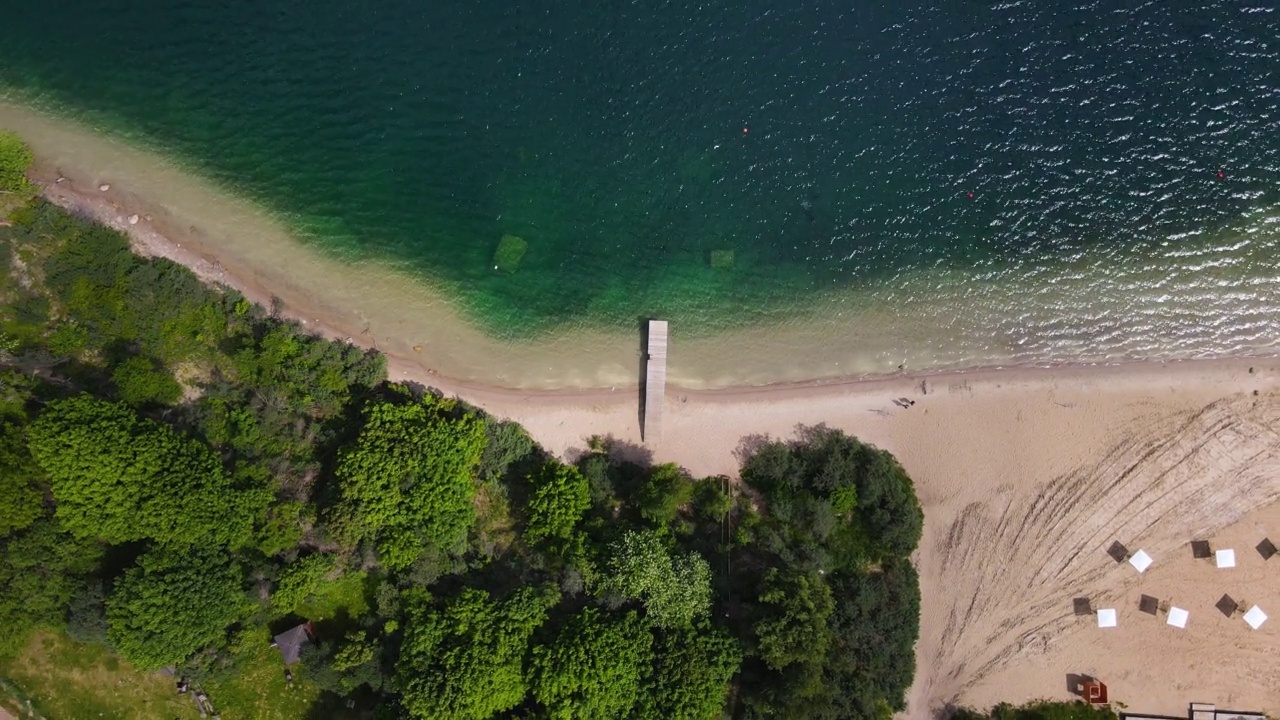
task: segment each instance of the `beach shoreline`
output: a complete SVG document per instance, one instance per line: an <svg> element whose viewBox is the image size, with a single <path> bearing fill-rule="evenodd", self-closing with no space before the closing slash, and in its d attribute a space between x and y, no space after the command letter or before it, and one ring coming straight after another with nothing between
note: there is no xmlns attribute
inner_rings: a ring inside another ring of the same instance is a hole
<svg viewBox="0 0 1280 720"><path fill-rule="evenodd" d="M56 169L38 161L31 174L45 200L126 234L137 254L168 259L191 270L204 281L236 290L260 306L271 307L276 294L250 278L254 273L230 266L196 241L179 242L171 238L152 215L131 211L146 202L119 200L119 191L83 189ZM1265 361L1277 356L1264 354L1214 358L1198 358L1159 360L1122 360L1110 362L1063 362L1047 364L980 366L885 372L714 387L685 387L674 381L667 385L672 393L711 402L732 402L753 397L785 397L827 392L852 386L868 388L876 384L935 383L958 377L988 377L1011 373L1053 375L1076 372L1104 372L1157 365L1162 367L1216 363L1228 358L1233 362ZM280 309L281 317L299 322L310 331L327 339L345 341L386 355L391 378L427 384L448 394L530 402L553 402L566 399L594 403L631 403L640 385L640 374L609 389L596 386L556 388L518 387L451 377L425 366L420 360L386 349L354 330L323 316L323 310L309 311L285 303Z"/></svg>
<svg viewBox="0 0 1280 720"><path fill-rule="evenodd" d="M673 395L697 398L701 402L738 402L743 400L800 397L849 389L868 390L878 387L900 387L906 384L935 384L958 378L980 379L1007 376L1059 376L1064 374L1121 373L1157 366L1163 368L1221 363L1246 364L1274 359L1276 355L1243 355L1227 358L1201 358L1161 360L1128 360L1109 362L1061 362L1056 364L981 366L863 374L716 387L685 387L672 381L667 387ZM252 274L230 266L197 243L180 243L158 228L154 217L130 212L110 191L84 190L54 169L38 163L31 176L40 187L42 197L63 208L119 230L129 238L134 251L144 256L165 258L188 268L204 281L233 289L259 305L271 308L275 294L248 278ZM299 322L310 331L326 339L350 342L356 346L379 351L387 357L390 379L421 383L448 394L468 398L483 398L493 402L548 403L571 401L596 405L635 403L641 374L613 387L524 388L450 377L426 367L419 359L398 354L323 316L323 311L308 312L285 303L280 310L281 317Z"/></svg>
<svg viewBox="0 0 1280 720"><path fill-rule="evenodd" d="M767 324L722 327L672 317L669 386L694 391L852 382L906 373L968 371L985 368L1065 366L1214 357L1269 356L1280 352L1280 338L1271 332L1270 309L1280 301L1280 276L1250 274L1242 292L1205 294L1236 277L1224 267L1261 268L1280 238L1251 230L1245 237L1210 243L1220 262L1197 271L1199 280L1185 286L1154 276L1148 257L1081 254L1044 276L940 266L813 297ZM500 337L475 323L464 294L433 278L373 256L338 256L317 238L301 238L292 231L297 219L280 217L166 158L108 134L12 103L0 101L0 125L18 131L36 150L36 173L50 197L129 233L149 253L170 256L266 305L278 296L287 315L327 335L378 349L410 374L476 392L517 391L587 392L598 397L636 386L641 373L640 320L626 327L592 324L586 312L582 325L567 323L532 337ZM1271 227L1265 212L1251 221L1257 228ZM1115 269L1099 275L1099 264Z"/></svg>
<svg viewBox="0 0 1280 720"><path fill-rule="evenodd" d="M344 298L306 304L324 293L273 285L276 273L199 242L209 231L179 226L180 212L154 202L109 171L89 175L45 158L32 173L48 200L126 233L140 254L166 257L265 306L284 297L283 314L320 335L378 349L388 357L389 379L432 387L523 425L542 446L563 459L585 451L589 436L607 436L636 461L677 463L696 476L736 475L743 445L760 436L791 438L800 426L827 424L894 453L912 477L925 514L924 536L915 557L923 597L916 677L904 717L927 718L946 704L982 706L1040 698L1069 699L1064 674L1090 674L1110 684L1112 696L1143 712L1181 714L1192 701L1274 712L1280 709L1280 681L1269 675L1238 672L1238 663L1221 663L1214 650L1262 667L1273 661L1280 623L1250 633L1213 615L1212 601L1225 585L1182 551L1193 537L1247 548L1265 536L1280 537L1280 358L1271 355L1193 360L952 369L713 388L670 385L662 441L646 443L639 437L638 336L611 388L589 373L556 387L508 387L444 373L432 366L432 353L414 353L411 339L365 334L335 308ZM1134 609L1139 592L1159 593L1189 606L1193 620L1179 635L1151 625ZM1072 613L1073 597L1121 607L1121 630L1108 635ZM1151 551L1159 565L1141 578L1107 558L1105 548L1114 540ZM1253 598L1280 596L1280 580L1242 552L1242 572ZM477 343L478 331L450 326L449 341ZM553 361L563 346L553 346L539 359Z"/></svg>

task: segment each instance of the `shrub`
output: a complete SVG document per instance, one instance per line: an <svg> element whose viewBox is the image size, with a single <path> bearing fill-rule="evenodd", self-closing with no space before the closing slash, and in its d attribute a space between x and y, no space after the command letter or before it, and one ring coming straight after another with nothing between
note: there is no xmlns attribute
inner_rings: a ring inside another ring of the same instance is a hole
<svg viewBox="0 0 1280 720"><path fill-rule="evenodd" d="M116 368L112 376L122 400L134 406L139 406L153 403L164 405L173 405L182 397L182 389L174 377L147 357L135 356L127 359Z"/></svg>
<svg viewBox="0 0 1280 720"><path fill-rule="evenodd" d="M0 192L25 192L28 188L28 183L25 174L31 165L34 159L32 152L23 140L14 133L8 131L0 130Z"/></svg>
<svg viewBox="0 0 1280 720"><path fill-rule="evenodd" d="M279 614L288 614L293 612L316 591L324 581L326 576L334 570L336 563L334 556L325 554L314 554L298 560L285 568L270 598L274 609Z"/></svg>
<svg viewBox="0 0 1280 720"><path fill-rule="evenodd" d="M503 478L510 467L533 454L537 447L534 441L520 425L509 421L497 421L485 419L485 429L488 440L480 460L479 475L480 479L487 482L497 481Z"/></svg>
<svg viewBox="0 0 1280 720"><path fill-rule="evenodd" d="M653 468L644 479L638 493L637 502L642 516L658 525L665 525L675 520L679 510L693 500L694 485L691 479L674 463L667 463Z"/></svg>

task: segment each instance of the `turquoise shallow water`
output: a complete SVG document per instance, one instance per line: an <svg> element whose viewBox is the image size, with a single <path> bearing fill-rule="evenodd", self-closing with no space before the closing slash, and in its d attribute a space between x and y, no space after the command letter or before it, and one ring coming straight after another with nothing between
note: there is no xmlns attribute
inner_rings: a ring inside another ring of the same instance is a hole
<svg viewBox="0 0 1280 720"><path fill-rule="evenodd" d="M935 290L912 279L945 270L950 287L1021 287L1019 298L993 295L984 306L1046 359L1084 346L1131 343L1133 313L1160 310L1163 294L1181 303L1155 318L1159 338L1208 337L1200 352L1250 351L1274 343L1277 281L1272 246L1241 248L1270 234L1280 171L1280 14L1262 3L1192 0L1142 4L1086 3L1074 8L1043 0L1002 3L839 3L695 2L615 3L385 2L367 10L332 1L65 0L9 7L0 26L0 84L63 112L139 139L282 214L314 244L336 254L387 261L452 288L479 322L498 335L519 336L566 324L633 328L637 316L660 315L704 331L789 317L824 298L876 286L875 302L892 305ZM1035 288L1094 274L1105 282L1113 256L1142 287L1112 284L1114 303L1077 313L1060 296L1037 301ZM494 271L493 253L504 233L522 236L530 247L514 275ZM731 267L712 267L712 251L732 251ZM1127 308L1128 290L1144 300ZM1132 353L1156 352L1155 340Z"/></svg>

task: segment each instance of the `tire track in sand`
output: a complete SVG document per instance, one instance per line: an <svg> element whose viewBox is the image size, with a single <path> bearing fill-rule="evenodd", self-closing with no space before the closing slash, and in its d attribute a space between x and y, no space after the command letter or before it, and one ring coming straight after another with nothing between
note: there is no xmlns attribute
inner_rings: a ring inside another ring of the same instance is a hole
<svg viewBox="0 0 1280 720"><path fill-rule="evenodd" d="M1280 396L1223 399L1193 412L1169 417L1118 437L1107 453L1095 463L1066 471L1049 482L1024 488L1005 487L993 497L961 507L938 538L932 560L939 587L948 589L945 629L931 662L930 706L934 709L963 699L963 693L984 678L1022 660L1049 652L1063 635L1081 627L1072 613L1072 597L1095 595L1116 565L1105 553L1115 539L1135 549L1139 544L1161 558L1196 537L1211 535L1256 509L1280 499L1280 431ZM1280 685L1280 680L1260 673L1257 681Z"/></svg>

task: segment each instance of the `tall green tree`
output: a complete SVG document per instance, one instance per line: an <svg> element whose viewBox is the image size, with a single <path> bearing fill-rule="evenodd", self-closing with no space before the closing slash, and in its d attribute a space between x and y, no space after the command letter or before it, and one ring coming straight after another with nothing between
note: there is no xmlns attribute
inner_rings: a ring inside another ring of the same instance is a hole
<svg viewBox="0 0 1280 720"><path fill-rule="evenodd" d="M375 541L382 563L390 569L406 569L429 547L450 551L462 543L476 516L471 502L476 490L474 476L486 439L484 424L472 414L461 414L455 402L428 396L419 401L373 403L366 411L364 426L355 444L342 452L337 469L342 497L336 520L348 545L365 539Z"/></svg>
<svg viewBox="0 0 1280 720"><path fill-rule="evenodd" d="M0 654L12 651L26 638L29 631L37 626L60 627L73 596L84 584L86 577L97 570L103 550L99 543L64 532L54 519L42 518L0 541L0 625L5 629L0 638Z"/></svg>
<svg viewBox="0 0 1280 720"><path fill-rule="evenodd" d="M380 658L382 652L379 642L380 638L370 637L359 631L351 631L340 642L326 638L302 648L301 659L309 682L324 690L343 696L349 695L363 686L375 691L383 687L385 678Z"/></svg>
<svg viewBox="0 0 1280 720"><path fill-rule="evenodd" d="M587 480L577 468L552 460L531 474L528 479L531 489L527 510L528 516L524 537L531 546L544 545L559 548L568 543L576 526L592 503Z"/></svg>
<svg viewBox="0 0 1280 720"><path fill-rule="evenodd" d="M641 601L646 611L646 617L652 624L662 627L686 626L709 613L711 602L710 566L696 551L672 555L660 534L650 530L640 531L629 530L609 546L606 568L598 584L598 592Z"/></svg>
<svg viewBox="0 0 1280 720"><path fill-rule="evenodd" d="M264 489L237 489L231 484L217 457L201 442L179 435L167 426L140 418L126 406L83 395L51 403L30 427L28 435L31 453L50 478L59 520L66 529L78 535L116 543L152 539L167 543L243 545L251 541L254 522L263 515L271 494Z"/></svg>
<svg viewBox="0 0 1280 720"><path fill-rule="evenodd" d="M240 569L224 551L208 548L182 548L160 546L147 551L118 581L106 604L108 637L119 653L140 669L152 670L181 662L201 648L224 642L228 627L242 618L249 608Z"/></svg>
<svg viewBox="0 0 1280 720"><path fill-rule="evenodd" d="M559 600L555 590L525 587L504 600L495 600L482 590L467 589L439 607L424 603L411 610L396 669L405 707L413 717L428 720L483 720L514 708L524 700L528 690L525 663L531 637L546 619L548 610Z"/></svg>
<svg viewBox="0 0 1280 720"><path fill-rule="evenodd" d="M654 651L652 675L645 682L638 702L631 716L632 720L718 720L723 717L731 682L743 658L737 641L722 629L715 628L704 622L692 627L658 632Z"/></svg>
<svg viewBox="0 0 1280 720"><path fill-rule="evenodd" d="M637 505L643 517L657 524L664 525L675 520L680 509L692 501L695 489L695 483L673 462L653 467L644 478L637 494Z"/></svg>
<svg viewBox="0 0 1280 720"><path fill-rule="evenodd" d="M759 601L768 613L754 624L759 652L766 664L775 670L781 670L794 663L821 662L831 644L831 633L828 627L828 621L834 611L834 603L830 588L821 576L817 574L782 570L773 567L766 575Z"/></svg>
<svg viewBox="0 0 1280 720"><path fill-rule="evenodd" d="M533 652L531 682L533 696L553 720L594 720L598 718L623 718L630 713L638 700L642 683L651 670L653 637L643 621L634 612L618 617L603 616L596 608L587 608L567 620L550 644L536 647Z"/></svg>
<svg viewBox="0 0 1280 720"><path fill-rule="evenodd" d="M912 683L916 666L914 649L919 633L920 599L917 572L907 558L891 558L873 572L835 574L828 579L835 605L829 624L834 636L825 669L826 682L834 688L833 701L842 716L871 716L883 706L898 712L906 709L906 694Z"/></svg>
<svg viewBox="0 0 1280 720"><path fill-rule="evenodd" d="M17 411L0 415L0 538L29 526L44 515L44 495L40 486L44 480L43 474L28 450L24 436L25 419Z"/></svg>
<svg viewBox="0 0 1280 720"><path fill-rule="evenodd" d="M909 477L893 456L834 429L821 426L802 429L800 443L770 442L757 449L742 467L742 480L765 495L773 518L786 526L775 531L790 536L770 549L794 563L798 560L815 569L838 569L827 565L853 567L865 559L875 561L890 557L906 557L917 547L923 525L923 515Z"/></svg>

